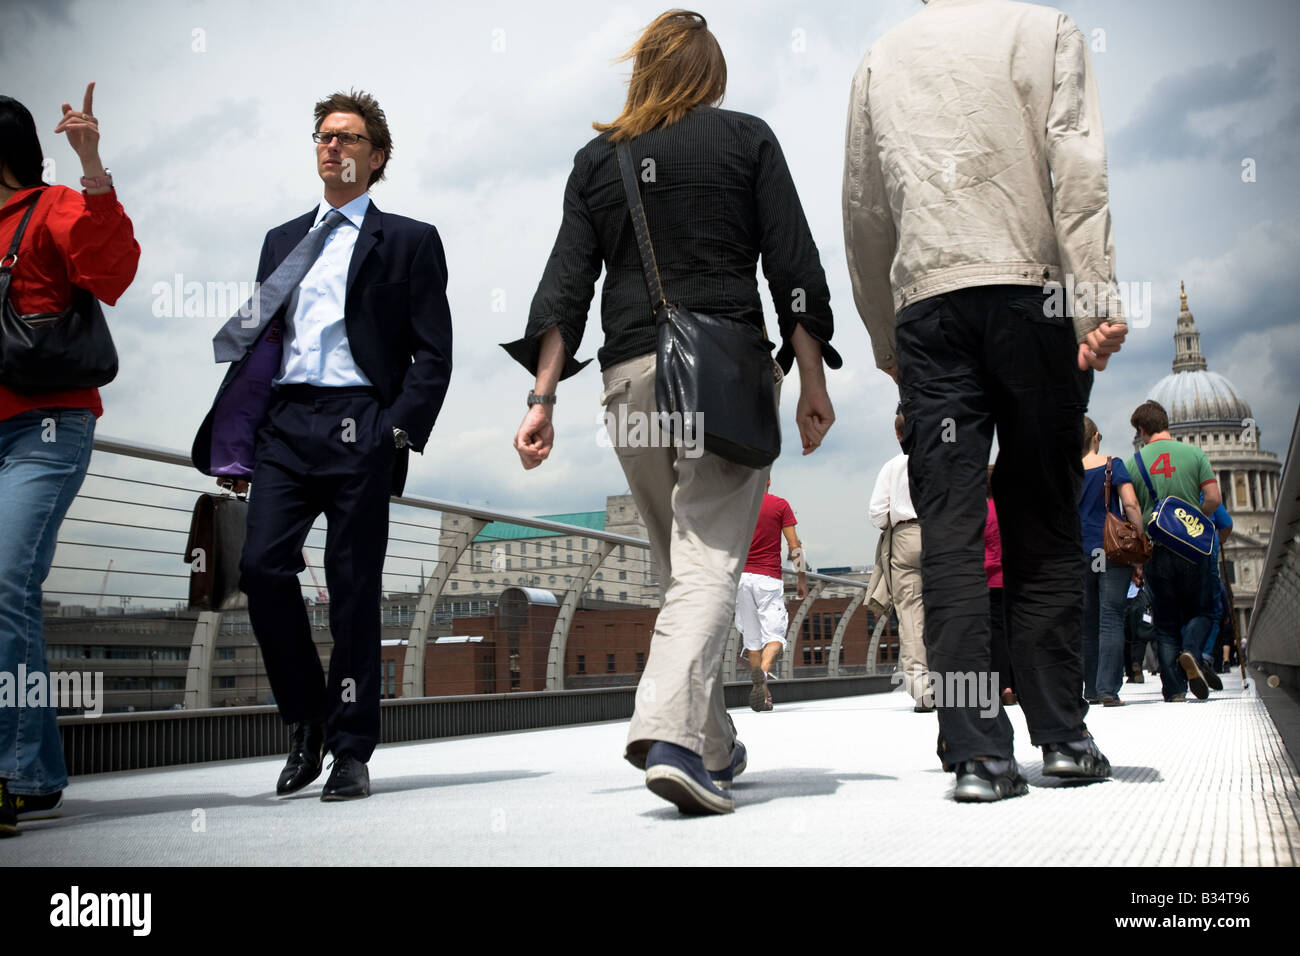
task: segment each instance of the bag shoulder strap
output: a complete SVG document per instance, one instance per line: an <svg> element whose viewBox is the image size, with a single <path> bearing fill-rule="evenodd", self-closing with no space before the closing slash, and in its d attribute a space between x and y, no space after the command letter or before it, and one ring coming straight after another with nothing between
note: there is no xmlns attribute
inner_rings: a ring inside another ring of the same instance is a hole
<svg viewBox="0 0 1300 956"><path fill-rule="evenodd" d="M667 304L664 295L646 218L634 172L629 144L625 141L617 145L616 150L622 180L628 203L652 310L656 314Z"/></svg>
<svg viewBox="0 0 1300 956"><path fill-rule="evenodd" d="M1141 448L1135 452L1135 458L1140 472L1146 485L1150 492L1152 500L1153 506L1159 501L1159 495L1157 494L1142 457Z"/></svg>
<svg viewBox="0 0 1300 956"><path fill-rule="evenodd" d="M1108 455L1106 467L1104 486L1104 510L1109 513L1112 482L1112 468L1113 458Z"/></svg>
<svg viewBox="0 0 1300 956"><path fill-rule="evenodd" d="M24 233L38 203L45 190L41 189L34 194L33 200L28 207L15 233L8 251L0 262L0 269L6 272L10 271L12 267L16 263L20 246Z"/></svg>

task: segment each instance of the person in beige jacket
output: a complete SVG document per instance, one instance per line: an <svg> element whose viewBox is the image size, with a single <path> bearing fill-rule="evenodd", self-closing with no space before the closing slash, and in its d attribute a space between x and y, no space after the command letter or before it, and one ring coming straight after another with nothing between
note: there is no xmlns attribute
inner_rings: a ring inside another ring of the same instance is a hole
<svg viewBox="0 0 1300 956"><path fill-rule="evenodd" d="M957 776L955 800L990 801L1028 792L1013 756L1012 727L1001 708L980 706L992 671L983 545L985 471L996 426L1000 449L992 484L1001 526L1008 620L1017 688L1033 742L1044 750L1044 774L1089 779L1108 777L1111 767L1089 735L1078 689L1082 678L1080 536L1077 514L1083 417L1095 370L1103 369L1126 335L1117 294L1101 117L1085 36L1067 16L1047 7L1001 0L935 0L872 45L854 77L847 127L843 204L846 250L856 305L870 333L876 364L898 381L906 423L902 443L924 544L922 560L926 655L935 684L941 762Z"/></svg>
<svg viewBox="0 0 1300 956"><path fill-rule="evenodd" d="M924 622L921 570L922 546L921 529L912 503L907 470L907 454L901 453L885 463L878 475L870 498L869 515L873 525L882 531L878 563L887 564L881 571L888 575L890 594L898 615L900 648L899 667L907 691L913 699L915 712L934 711L926 680L927 664L923 640ZM894 418L895 435L901 443L905 420L901 413Z"/></svg>

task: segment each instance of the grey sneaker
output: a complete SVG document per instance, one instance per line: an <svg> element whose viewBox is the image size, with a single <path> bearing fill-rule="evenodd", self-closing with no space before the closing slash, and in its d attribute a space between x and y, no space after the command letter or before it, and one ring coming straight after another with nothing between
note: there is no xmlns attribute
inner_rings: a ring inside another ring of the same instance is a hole
<svg viewBox="0 0 1300 956"><path fill-rule="evenodd" d="M1085 780L1100 780L1110 777L1111 767L1108 760L1097 747L1093 738L1088 737L1078 741L1046 745L1042 748L1044 761L1043 771L1044 775Z"/></svg>
<svg viewBox="0 0 1300 956"><path fill-rule="evenodd" d="M1028 792L1028 784L1014 760L997 760L978 759L964 762L958 770L954 799L958 802L990 802L1023 795Z"/></svg>

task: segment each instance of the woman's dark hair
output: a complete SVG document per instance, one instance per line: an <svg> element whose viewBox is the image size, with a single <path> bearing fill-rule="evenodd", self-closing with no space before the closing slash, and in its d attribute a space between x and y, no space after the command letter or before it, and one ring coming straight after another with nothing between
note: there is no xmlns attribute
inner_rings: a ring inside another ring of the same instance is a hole
<svg viewBox="0 0 1300 956"><path fill-rule="evenodd" d="M7 167L11 176L16 178L17 182L2 181L4 186L11 189L22 189L41 184L44 160L33 117L22 103L8 96L0 95L0 168Z"/></svg>

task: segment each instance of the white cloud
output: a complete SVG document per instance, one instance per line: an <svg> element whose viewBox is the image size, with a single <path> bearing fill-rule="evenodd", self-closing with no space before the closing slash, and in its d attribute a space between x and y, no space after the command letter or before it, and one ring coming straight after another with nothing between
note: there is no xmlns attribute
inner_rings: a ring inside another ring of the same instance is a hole
<svg viewBox="0 0 1300 956"><path fill-rule="evenodd" d="M519 336L559 222L562 191L572 155L590 138L592 119L611 119L621 107L628 66L612 62L662 8L648 5L384 2L365 7L329 0L312 4L158 2L128 4L107 19L93 2L70 3L64 21L30 16L27 42L4 49L8 91L35 111L44 145L65 184L79 176L74 156L52 130L63 99L78 101L86 80L95 79L105 155L144 250L139 276L111 317L122 354L122 377L106 391L101 433L186 451L223 372L211 362L210 339L221 319L157 319L151 312L151 287L178 272L200 280L251 281L265 230L310 209L319 196L308 138L313 100L335 88L368 88L385 107L397 142L389 180L373 192L379 207L436 223L448 252L456 363L451 390L429 454L413 460L411 491L529 513L592 510L627 486L612 453L594 440L600 377L595 365L561 388L555 457L526 474L510 445L531 381L495 344ZM1243 186L1235 162L1175 155L1110 171L1121 278L1153 282L1157 321L1132 340L1093 393L1096 416L1109 439L1127 436L1128 411L1168 369L1178 279L1186 277L1213 367L1234 378L1277 444L1289 433L1296 402L1295 376L1273 357L1297 331L1294 308L1275 316L1240 315L1249 303L1282 302L1300 243L1298 205L1287 162L1296 144L1277 124L1296 106L1292 12L1250 3L1231 14L1213 3L1136 5L1114 2L1062 4L1084 29L1105 28L1108 49L1093 56L1109 131L1138 114L1162 78L1272 49L1278 81L1258 114L1241 120L1261 147L1259 183ZM798 381L789 381L782 400L787 452L774 469L773 490L792 501L816 564L869 562L876 538L864 512L876 471L897 449L890 429L897 391L876 369L849 291L839 220L844 121L850 79L868 43L921 5L829 2L803 6L719 0L706 12L729 60L728 108L762 114L781 138L826 268L845 368L828 376L839 420L821 452L800 458L793 421ZM600 340L598 289L581 356L593 356ZM496 288L506 292L506 311L491 311ZM807 50L792 48L794 29L805 30ZM205 52L193 51L195 29L204 30ZM505 50L493 52L494 30L504 30ZM1215 114L1216 129L1231 129L1232 118ZM1235 324L1254 330L1233 344Z"/></svg>

